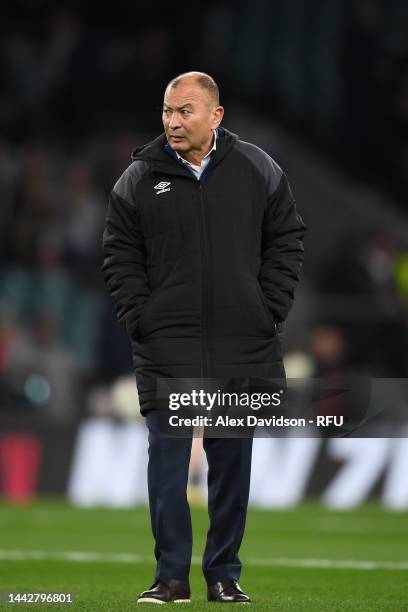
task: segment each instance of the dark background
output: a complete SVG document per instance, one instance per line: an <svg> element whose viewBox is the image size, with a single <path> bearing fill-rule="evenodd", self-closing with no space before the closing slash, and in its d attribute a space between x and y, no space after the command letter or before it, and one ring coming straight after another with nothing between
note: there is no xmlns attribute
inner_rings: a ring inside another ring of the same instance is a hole
<svg viewBox="0 0 408 612"><path fill-rule="evenodd" d="M408 122L408 3L402 0L317 0L213 2L195 4L59 2L28 0L3 5L0 29L0 256L0 408L5 415L16 412L63 424L89 413L110 414L110 384L131 371L130 349L124 329L116 322L113 306L100 277L101 238L109 190L130 162L130 150L161 133L161 101L167 81L182 72L195 69L210 73L218 83L226 112L223 126L267 150L286 171L308 230L305 263L295 306L285 326L286 367L289 376L333 376L347 374L405 378L408 358L408 220L407 216Z"/></svg>

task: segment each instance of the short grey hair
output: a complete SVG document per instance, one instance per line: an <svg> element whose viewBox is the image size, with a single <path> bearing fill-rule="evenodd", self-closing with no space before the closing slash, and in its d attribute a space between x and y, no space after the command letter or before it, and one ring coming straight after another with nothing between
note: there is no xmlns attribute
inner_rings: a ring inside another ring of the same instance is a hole
<svg viewBox="0 0 408 612"><path fill-rule="evenodd" d="M205 73L197 71L189 71L181 74L172 79L167 85L166 90L170 88L176 88L183 79L188 78L193 78L198 85L203 89L207 91L211 99L215 106L219 106L219 89L217 84L213 78L209 75Z"/></svg>

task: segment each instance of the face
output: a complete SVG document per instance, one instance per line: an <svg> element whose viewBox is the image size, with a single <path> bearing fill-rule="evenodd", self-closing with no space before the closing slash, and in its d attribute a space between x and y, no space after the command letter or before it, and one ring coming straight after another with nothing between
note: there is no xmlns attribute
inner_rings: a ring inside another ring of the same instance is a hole
<svg viewBox="0 0 408 612"><path fill-rule="evenodd" d="M166 90L164 98L162 120L167 139L172 148L187 159L206 154L212 141L213 131L221 122L224 112L223 107L214 105L208 92L193 81L187 79L178 84L175 88L171 87Z"/></svg>

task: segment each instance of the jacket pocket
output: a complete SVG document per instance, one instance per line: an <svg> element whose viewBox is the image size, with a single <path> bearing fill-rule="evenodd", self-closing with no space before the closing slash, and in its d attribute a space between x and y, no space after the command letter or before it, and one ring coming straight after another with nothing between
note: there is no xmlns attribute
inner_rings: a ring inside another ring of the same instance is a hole
<svg viewBox="0 0 408 612"><path fill-rule="evenodd" d="M262 290L260 283L256 280L256 287L257 291L261 304L267 324L272 334L275 335L276 331L276 325L272 314L269 308L267 303L266 298Z"/></svg>
<svg viewBox="0 0 408 612"><path fill-rule="evenodd" d="M147 300L139 317L138 321L136 325L135 333L134 335L136 340L142 340L146 334L145 334L144 330L146 329L146 324L148 320L149 311L154 297L154 293L151 293Z"/></svg>

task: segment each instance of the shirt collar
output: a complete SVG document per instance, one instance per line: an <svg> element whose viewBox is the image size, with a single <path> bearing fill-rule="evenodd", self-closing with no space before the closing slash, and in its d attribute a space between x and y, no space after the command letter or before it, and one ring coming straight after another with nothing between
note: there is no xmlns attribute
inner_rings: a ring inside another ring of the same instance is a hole
<svg viewBox="0 0 408 612"><path fill-rule="evenodd" d="M200 165L201 165L203 161L211 155L212 151L216 150L216 144L218 136L217 131L218 133L217 127L214 131L213 129L214 136L214 140L212 148L210 150L203 158ZM176 155L178 160L183 162L192 166L196 166L184 158L176 151L171 147L174 152Z"/></svg>

